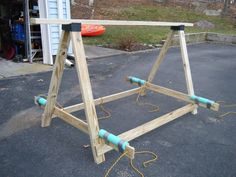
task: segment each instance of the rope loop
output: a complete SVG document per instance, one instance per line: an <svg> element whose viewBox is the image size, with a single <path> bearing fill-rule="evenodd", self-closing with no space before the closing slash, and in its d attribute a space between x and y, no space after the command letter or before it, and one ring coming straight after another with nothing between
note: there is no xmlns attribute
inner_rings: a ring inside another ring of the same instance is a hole
<svg viewBox="0 0 236 177"><path fill-rule="evenodd" d="M236 104L227 104L226 101L217 101L217 103L221 104L222 107L227 108L236 108ZM236 112L234 111L229 111L225 113L219 115L218 117L222 119L227 116L229 115L236 114Z"/></svg>
<svg viewBox="0 0 236 177"><path fill-rule="evenodd" d="M141 102L141 101L140 97L144 90L146 90L146 82L140 89L137 97L136 100L137 105L142 106L148 106L153 108L148 111L149 112L156 112L160 111L160 110L159 106L151 103L145 102Z"/></svg>
<svg viewBox="0 0 236 177"><path fill-rule="evenodd" d="M158 158L157 154L153 153L155 152L147 151L138 151L134 153L137 154L147 154L152 155L153 158L149 160L145 161L142 163L144 168L145 168L151 163L155 162ZM107 171L104 177L108 177L110 173L114 167L114 166L118 164L118 163L127 153L128 152L124 152L123 154L119 156ZM133 163L133 158L132 160L131 158L129 163L133 171L140 175L141 177L145 177L143 173L136 167L135 167Z"/></svg>

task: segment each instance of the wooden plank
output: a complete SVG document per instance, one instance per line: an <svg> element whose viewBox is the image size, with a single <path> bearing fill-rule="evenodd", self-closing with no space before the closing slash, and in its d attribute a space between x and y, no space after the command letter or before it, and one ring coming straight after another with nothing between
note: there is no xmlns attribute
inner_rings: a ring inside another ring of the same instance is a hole
<svg viewBox="0 0 236 177"><path fill-rule="evenodd" d="M146 88L155 92L163 94L169 96L185 101L189 103L194 103L194 101L190 99L190 96L181 92L177 91L164 87L156 85L150 83L146 83ZM216 111L220 110L219 109L219 105L218 103L214 103L211 107L210 109ZM199 106L206 108L208 107L205 104L199 103Z"/></svg>
<svg viewBox="0 0 236 177"><path fill-rule="evenodd" d="M123 133L119 135L120 138L126 140L126 141L130 141L153 130L174 120L192 111L197 108L197 105L193 104L189 104L183 107L166 114L160 117L146 123L128 131ZM112 148L106 145L104 145L103 150L104 154L105 153L109 151L113 149Z"/></svg>
<svg viewBox="0 0 236 177"><path fill-rule="evenodd" d="M71 32L71 35L73 50L75 58L75 63L77 74L79 78L80 86L82 97L84 104L86 119L87 120L90 139L92 152L93 152L93 156L96 163L98 164L106 160L104 155L98 155L96 151L96 147L100 145L101 143L98 136L99 128L98 120L93 97L91 85L86 58L84 50L83 42L82 41L81 32Z"/></svg>
<svg viewBox="0 0 236 177"><path fill-rule="evenodd" d="M110 143L109 144L105 144L104 140L102 140L104 143L101 148L100 147L97 151L97 153L102 155L103 154L107 152L108 152L107 149L114 150L118 151L119 152L118 148L114 145ZM126 156L131 159L134 159L135 155L135 148L129 145L126 147L124 154L125 152L126 154Z"/></svg>
<svg viewBox="0 0 236 177"><path fill-rule="evenodd" d="M135 157L135 148L129 145L128 145L125 150L125 153L128 155L125 155L131 159L134 159Z"/></svg>
<svg viewBox="0 0 236 177"><path fill-rule="evenodd" d="M191 72L189 60L187 49L186 43L184 30L180 30L179 32L180 44L182 59L184 70L187 87L188 93L190 95L194 95L193 81L192 80ZM191 113L193 114L197 114L197 109L196 109Z"/></svg>
<svg viewBox="0 0 236 177"><path fill-rule="evenodd" d="M46 127L50 125L53 112L56 101L59 88L61 81L62 76L64 68L64 64L66 56L67 56L67 52L70 40L70 37L69 32L62 32L62 36L60 42L59 49L57 54L53 71L50 84L47 100L47 103L44 112L42 116L42 127Z"/></svg>
<svg viewBox="0 0 236 177"><path fill-rule="evenodd" d="M95 105L98 105L102 103L105 103L113 101L120 99L136 94L140 91L140 88L136 88L134 89L133 89L122 92L110 95L95 99L94 101ZM81 104L78 104L70 106L64 108L65 111L69 113L77 111L84 109L84 103L79 103Z"/></svg>
<svg viewBox="0 0 236 177"><path fill-rule="evenodd" d="M184 93L177 91L164 87L147 82L145 84L145 88L155 92L159 93L176 98L180 100L181 100L185 101L189 103L194 103L192 104L196 103L194 101L190 99L190 96ZM218 111L219 110L219 106L220 106L217 102L213 103L210 109L214 111ZM205 104L199 103L199 106L206 108L208 107ZM139 86L138 85L137 83L133 83L131 84ZM143 87L139 88L142 89L142 88Z"/></svg>
<svg viewBox="0 0 236 177"><path fill-rule="evenodd" d="M196 108L197 108L197 105L193 104L188 104L188 105L173 111L162 116L144 124L128 131L119 135L121 138L127 141L130 141L138 137L155 129L178 118L190 112Z"/></svg>
<svg viewBox="0 0 236 177"><path fill-rule="evenodd" d="M171 44L173 36L174 36L174 32L175 31L171 30L168 35L166 40L159 54L159 55L156 60L152 67L152 68L150 72L147 80L149 81L147 82L152 82L154 78L155 77L158 70L165 57L166 54Z"/></svg>
<svg viewBox="0 0 236 177"><path fill-rule="evenodd" d="M59 108L55 106L54 113L57 116L61 119L68 123L69 124L77 128L87 134L89 133L88 130L88 124L85 122L72 115L68 113L62 109Z"/></svg>
<svg viewBox="0 0 236 177"><path fill-rule="evenodd" d="M174 22L166 22L148 21L130 21L112 20L96 20L78 19L69 19L71 20L65 19L55 19L37 18L31 18L31 24L64 24L77 23L90 24L105 25L109 25L116 26L114 25L125 26L168 26L166 27L173 26L178 26L182 25L190 27L193 27L193 23Z"/></svg>

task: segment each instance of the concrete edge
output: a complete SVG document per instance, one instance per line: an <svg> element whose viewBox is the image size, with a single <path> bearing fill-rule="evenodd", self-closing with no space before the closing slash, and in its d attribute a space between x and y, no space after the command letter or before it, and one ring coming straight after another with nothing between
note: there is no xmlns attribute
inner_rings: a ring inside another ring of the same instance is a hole
<svg viewBox="0 0 236 177"><path fill-rule="evenodd" d="M213 33L210 32L206 34L206 41L220 42L223 43L236 44L236 35L229 35L227 34Z"/></svg>
<svg viewBox="0 0 236 177"><path fill-rule="evenodd" d="M18 75L14 75L1 77L0 78L1 81L12 79L18 78L20 76L24 77L29 76L31 76L42 73L42 74L47 72L51 72L53 69L52 67L52 69L44 71L39 71L31 73L23 73ZM64 69L66 69L65 67Z"/></svg>

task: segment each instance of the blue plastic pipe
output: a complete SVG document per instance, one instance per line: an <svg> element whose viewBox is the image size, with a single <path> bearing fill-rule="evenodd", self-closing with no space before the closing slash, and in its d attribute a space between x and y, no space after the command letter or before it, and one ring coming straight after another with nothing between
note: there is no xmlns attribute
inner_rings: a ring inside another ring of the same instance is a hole
<svg viewBox="0 0 236 177"><path fill-rule="evenodd" d="M129 76L128 79L130 82L135 83L142 85L143 85L147 82L146 81L138 78L137 77Z"/></svg>
<svg viewBox="0 0 236 177"><path fill-rule="evenodd" d="M36 98L36 102L37 102L39 106L46 106L47 102L48 101L44 98L39 96L37 97Z"/></svg>
<svg viewBox="0 0 236 177"><path fill-rule="evenodd" d="M196 101L196 99L199 103L206 104L211 104L211 105L215 103L214 101L201 97L193 95L189 98L191 98L191 100Z"/></svg>
<svg viewBox="0 0 236 177"><path fill-rule="evenodd" d="M109 135L107 137L107 141L112 144L116 146L117 148L118 146L118 145L122 140L122 139L115 135L106 131L107 130L101 129L100 129L99 133L99 137L104 139L104 135L108 133ZM128 145L130 144L126 141L125 140L122 144L122 147L123 151L125 150L127 145Z"/></svg>

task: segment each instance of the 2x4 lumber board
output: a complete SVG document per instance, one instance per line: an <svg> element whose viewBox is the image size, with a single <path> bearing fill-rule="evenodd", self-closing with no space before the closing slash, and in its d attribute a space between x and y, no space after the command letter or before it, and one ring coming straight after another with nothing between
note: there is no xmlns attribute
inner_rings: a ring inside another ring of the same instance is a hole
<svg viewBox="0 0 236 177"><path fill-rule="evenodd" d="M100 147L97 151L98 154L103 154L109 151L110 150L114 150L119 151L117 147L114 145L110 143L109 144L105 144L105 141L104 144L101 148ZM126 153L126 156L131 159L134 159L135 155L135 148L129 145L127 145L125 150L124 153Z"/></svg>
<svg viewBox="0 0 236 177"><path fill-rule="evenodd" d="M135 148L129 145L128 145L125 150L126 156L130 158L130 159L134 159L135 157Z"/></svg>
<svg viewBox="0 0 236 177"><path fill-rule="evenodd" d="M70 114L66 112L62 109L59 108L55 106L54 113L57 116L61 119L63 120L69 124L77 128L87 134L88 134L88 124L85 122Z"/></svg>
<svg viewBox="0 0 236 177"><path fill-rule="evenodd" d="M144 124L119 135L121 138L127 141L130 141L136 138L153 130L176 119L190 112L196 108L197 108L197 105L195 104L189 104L183 107L166 114L160 117L148 122Z"/></svg>
<svg viewBox="0 0 236 177"><path fill-rule="evenodd" d="M171 44L172 40L173 37L175 32L173 31L175 30L171 30L168 35L166 40L162 48L161 49L161 50L158 57L157 58L152 68L148 77L148 82L152 82L154 78L155 77L158 70L165 57L166 54Z"/></svg>
<svg viewBox="0 0 236 177"><path fill-rule="evenodd" d="M91 84L89 76L88 68L85 53L82 39L81 32L70 32L72 41L72 45L75 58L75 63L76 69L80 84L80 88L84 105L86 118L88 124L88 128L90 139L91 147L93 154L94 160L97 164L101 163L105 161L105 157L104 154L100 155L97 155L96 148L97 145L98 147L101 143L98 136L99 129L99 125L95 106L93 96Z"/></svg>
<svg viewBox="0 0 236 177"><path fill-rule="evenodd" d="M187 49L185 35L184 30L180 30L179 33L180 42L180 46L182 58L183 66L185 75L186 83L189 96L190 95L194 95L194 91L192 78L190 66L188 54ZM197 109L193 111L192 114L197 114Z"/></svg>
<svg viewBox="0 0 236 177"><path fill-rule="evenodd" d="M50 125L53 113L53 111L56 101L60 84L61 82L62 76L64 69L64 65L65 59L67 55L67 52L70 40L70 36L69 32L64 32L63 30L61 37L60 43L58 51L56 58L54 67L50 83L50 85L47 99L47 103L44 112L42 116L42 127L46 127Z"/></svg>
<svg viewBox="0 0 236 177"><path fill-rule="evenodd" d="M95 105L97 105L113 101L120 99L136 94L140 91L140 88L136 88L134 89L133 89L122 92L110 95L95 99L94 101ZM81 104L78 104L70 106L64 108L65 111L69 113L77 111L84 109L84 103L79 103Z"/></svg>
<svg viewBox="0 0 236 177"><path fill-rule="evenodd" d="M183 107L166 114L155 119L137 127L121 134L119 136L120 138L125 140L126 141L130 141L153 130L174 120L192 111L197 108L197 105L195 104L189 104ZM112 148L108 146L104 146L103 149L103 153L105 153L111 150L112 150Z"/></svg>
<svg viewBox="0 0 236 177"><path fill-rule="evenodd" d="M31 18L31 24L67 24L74 23L91 24L104 25L109 26L107 25L117 26L115 25L124 26L168 26L166 27L173 26L178 26L182 25L190 27L194 26L193 25L192 23L176 22L166 22L148 21L130 21L112 20L96 20L78 19L72 19L68 20L62 19L55 19L37 18Z"/></svg>
<svg viewBox="0 0 236 177"><path fill-rule="evenodd" d="M145 86L146 86L146 88L152 91L163 94L169 96L191 103L195 103L194 101L190 99L190 96L181 92L177 91L164 87L152 84L147 82ZM210 109L216 111L220 110L219 109L219 105L218 103L214 103L211 107ZM199 103L199 106L206 108L208 107L205 104Z"/></svg>

